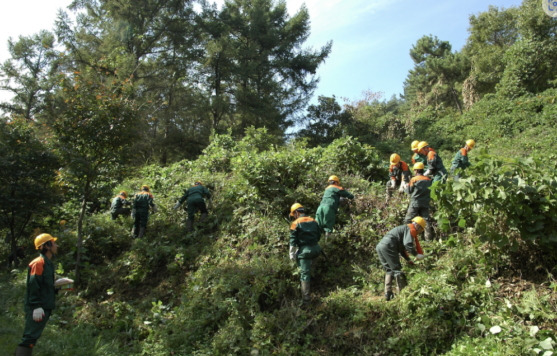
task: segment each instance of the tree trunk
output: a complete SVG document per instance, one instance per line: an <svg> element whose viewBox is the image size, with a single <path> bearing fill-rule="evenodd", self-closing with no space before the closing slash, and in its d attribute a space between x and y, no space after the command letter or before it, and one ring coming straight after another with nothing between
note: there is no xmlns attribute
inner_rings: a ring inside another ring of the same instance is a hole
<svg viewBox="0 0 557 356"><path fill-rule="evenodd" d="M77 224L77 233L76 256L75 282L79 286L81 279L80 273L81 255L83 236L83 222L86 211L87 203L89 194L90 182L87 180L84 195L81 206L81 209Z"/></svg>

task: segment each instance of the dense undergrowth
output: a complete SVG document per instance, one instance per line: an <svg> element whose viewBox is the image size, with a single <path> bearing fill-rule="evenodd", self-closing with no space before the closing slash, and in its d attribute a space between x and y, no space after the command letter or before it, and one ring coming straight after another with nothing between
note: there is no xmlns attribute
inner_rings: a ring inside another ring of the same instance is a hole
<svg viewBox="0 0 557 356"><path fill-rule="evenodd" d="M404 266L411 283L392 303L383 301L383 274L375 254L375 245L388 230L402 223L408 198L397 194L388 205L384 199L385 166L377 151L350 138L340 139L325 148L308 148L301 142L277 147L264 130L254 130L238 143L227 135L217 136L197 161L182 161L168 167L148 166L117 188L133 191L142 184L150 184L160 211L151 216L145 239L130 240L131 219L126 217L114 223L106 211L87 218L83 283L75 292L59 296L56 312L36 348L34 355L341 355L440 355L549 355L555 344L557 292L554 243L556 196L555 168L531 162L521 172L524 185L517 180L518 172L503 168L498 159L484 154L473 159L474 167L458 184L451 179L445 186L436 188L437 241L422 243L429 257L413 266ZM313 216L330 173L340 175L342 185L356 195L356 199L341 210L335 235L321 244L326 254L317 261L312 304L299 308L299 276L288 258L288 208L297 201L305 205ZM24 267L1 275L1 354L11 353L21 336L23 316ZM213 191L208 223L189 234L185 234L185 212L170 209L185 188L199 178ZM76 233L71 221L55 233L60 239L59 274L72 276ZM505 183L512 194L492 196L484 192L491 185L495 188ZM520 207L524 200L536 201L540 209L528 212ZM528 218L541 224L533 232Z"/></svg>

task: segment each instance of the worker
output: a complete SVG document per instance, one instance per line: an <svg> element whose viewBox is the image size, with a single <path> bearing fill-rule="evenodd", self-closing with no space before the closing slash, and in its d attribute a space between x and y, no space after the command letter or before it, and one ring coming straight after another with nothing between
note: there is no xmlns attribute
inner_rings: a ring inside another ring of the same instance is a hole
<svg viewBox="0 0 557 356"><path fill-rule="evenodd" d="M404 191L406 187L410 180L410 172L407 163L401 160L399 154L393 153L390 157L389 177L390 177L386 187L387 196L387 200L392 196L392 192L398 188L400 191Z"/></svg>
<svg viewBox="0 0 557 356"><path fill-rule="evenodd" d="M422 217L417 216L413 218L411 223L396 227L388 232L381 240L376 247L377 254L385 272L385 297L387 301L391 300L394 296L393 291L393 278L396 283L396 289L397 295L407 284L407 280L402 268L399 255L413 265L413 262L408 255L411 254L421 261L424 257L424 252L419 242L418 235L424 230L426 223Z"/></svg>
<svg viewBox="0 0 557 356"><path fill-rule="evenodd" d="M116 220L120 215L129 215L131 211L129 207L131 204L127 199L128 196L126 191L120 191L118 195L113 198L110 209L112 220Z"/></svg>
<svg viewBox="0 0 557 356"><path fill-rule="evenodd" d="M420 216L427 221L427 226L425 227L425 237L426 241L432 240L432 226L430 220L430 188L432 184L432 179L424 175L424 163L418 162L413 167L415 175L410 181L406 191L410 196L410 203L405 218L405 223L410 223L415 216Z"/></svg>
<svg viewBox="0 0 557 356"><path fill-rule="evenodd" d="M416 162L420 162L424 163L424 166L427 162L427 157L418 153L418 146L420 141L416 140L411 143L411 148L412 152L413 152L411 161L413 166Z"/></svg>
<svg viewBox="0 0 557 356"><path fill-rule="evenodd" d="M149 213L150 207L155 213L157 210L156 204L154 202L154 196L151 194L149 185L143 185L140 192L136 193L133 201L132 208L132 216L134 217L134 221L133 238L141 238L144 236L148 221L149 217Z"/></svg>
<svg viewBox="0 0 557 356"><path fill-rule="evenodd" d="M318 243L321 235L321 229L316 221L312 218L306 215L304 207L300 203L296 203L291 206L290 213L290 217L295 218L290 227L289 256L291 260L295 262L299 268L300 274L302 297L302 303L306 303L310 301L310 291L311 269L313 260L321 254L321 248Z"/></svg>
<svg viewBox="0 0 557 356"><path fill-rule="evenodd" d="M203 223L206 219L208 215L208 212L204 198L210 198L211 194L209 190L203 185L201 181L195 181L192 187L184 191L184 194L174 206L175 211L185 201L187 201L187 213L188 215L186 223L186 230L189 232L193 231L193 225L195 214L199 210L201 213L200 222Z"/></svg>
<svg viewBox="0 0 557 356"><path fill-rule="evenodd" d="M15 356L28 356L32 355L32 351L43 331L55 307L55 298L56 290L54 276L55 267L52 261L53 257L57 254L58 246L56 242L57 238L47 233L42 233L34 239L35 248L40 251L40 256L31 261L28 266L26 286L26 292L24 301L25 311L25 325L22 339L16 350Z"/></svg>
<svg viewBox="0 0 557 356"><path fill-rule="evenodd" d="M468 158L468 152L472 150L475 146L475 141L472 139L470 139L465 142L465 147L460 149L456 154L452 161L451 170L451 174L455 174L455 170L459 168L463 170L467 168L471 165ZM458 179L458 174L454 179Z"/></svg>
<svg viewBox="0 0 557 356"><path fill-rule="evenodd" d="M422 155L426 156L427 162L427 169L424 175L433 177L433 181L440 181L443 183L447 180L447 172L445 168L442 160L440 156L436 153L434 149L430 147L426 141L423 141L418 144L418 153Z"/></svg>
<svg viewBox="0 0 557 356"><path fill-rule="evenodd" d="M324 229L326 238L328 238L332 232L341 197L349 199L355 198L352 194L340 186L340 181L338 177L334 175L331 175L328 180L329 186L326 188L319 206L316 213L316 220L323 231Z"/></svg>

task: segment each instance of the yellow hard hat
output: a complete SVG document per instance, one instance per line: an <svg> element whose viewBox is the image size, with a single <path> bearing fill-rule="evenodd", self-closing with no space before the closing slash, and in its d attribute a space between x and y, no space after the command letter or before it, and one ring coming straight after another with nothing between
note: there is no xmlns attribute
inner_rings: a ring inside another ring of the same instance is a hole
<svg viewBox="0 0 557 356"><path fill-rule="evenodd" d="M141 188L141 190L147 191L149 192L150 191L150 187L147 185L142 185Z"/></svg>
<svg viewBox="0 0 557 356"><path fill-rule="evenodd" d="M419 142L418 140L414 140L411 144L411 149L412 151L416 151L418 150L418 146Z"/></svg>
<svg viewBox="0 0 557 356"><path fill-rule="evenodd" d="M473 149L475 145L475 141L472 139L470 139L466 141L466 145L471 149Z"/></svg>
<svg viewBox="0 0 557 356"><path fill-rule="evenodd" d="M417 147L418 150L420 150L430 145L425 141L421 141L421 143L420 141Z"/></svg>
<svg viewBox="0 0 557 356"><path fill-rule="evenodd" d="M400 156L398 154L394 153L390 156L390 161L391 165L395 165L399 163L400 159Z"/></svg>
<svg viewBox="0 0 557 356"><path fill-rule="evenodd" d="M425 167L423 162L416 162L413 167L414 170L423 170Z"/></svg>
<svg viewBox="0 0 557 356"><path fill-rule="evenodd" d="M62 219L63 220L59 220L61 221L59 222L61 226L63 226L68 222L66 220Z"/></svg>
<svg viewBox="0 0 557 356"><path fill-rule="evenodd" d="M331 175L328 179L328 181L334 181L338 184L340 184L340 182L339 178L335 175Z"/></svg>
<svg viewBox="0 0 557 356"><path fill-rule="evenodd" d="M121 195L125 198L129 197L128 196L126 191L121 191L120 190L119 195Z"/></svg>
<svg viewBox="0 0 557 356"><path fill-rule="evenodd" d="M417 216L413 218L412 221L417 223L418 224L425 230L426 226L426 222L425 219L419 216Z"/></svg>
<svg viewBox="0 0 557 356"><path fill-rule="evenodd" d="M291 206L290 211L290 216L294 216L294 212L298 209L303 208L303 206L299 203L295 203Z"/></svg>
<svg viewBox="0 0 557 356"><path fill-rule="evenodd" d="M37 250L39 250L41 246L45 243L49 241L56 241L57 239L58 238L54 237L47 233L42 233L35 238L34 243Z"/></svg>

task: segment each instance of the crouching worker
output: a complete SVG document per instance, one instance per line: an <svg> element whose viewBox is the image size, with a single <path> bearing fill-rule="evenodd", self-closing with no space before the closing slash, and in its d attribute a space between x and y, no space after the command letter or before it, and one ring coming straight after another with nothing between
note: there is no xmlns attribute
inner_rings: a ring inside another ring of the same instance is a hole
<svg viewBox="0 0 557 356"><path fill-rule="evenodd" d="M129 215L131 211L130 207L131 203L127 200L128 196L126 191L121 191L117 196L113 198L110 209L112 220L116 220L120 215L125 215L123 216Z"/></svg>
<svg viewBox="0 0 557 356"><path fill-rule="evenodd" d="M399 257L401 256L411 264L413 264L409 256L410 253L418 260L424 259L423 251L418 239L418 234L424 231L427 222L420 216L413 218L410 224L398 226L393 229L386 234L379 243L376 248L379 259L385 271L385 297L387 301L391 300L394 296L392 287L394 278L396 282L397 295L407 284L406 276L403 272Z"/></svg>
<svg viewBox="0 0 557 356"><path fill-rule="evenodd" d="M318 243L321 235L321 229L315 220L305 214L304 208L300 203L296 203L291 206L290 212L290 216L295 219L290 228L289 255L291 260L295 262L299 268L300 272L302 298L302 302L306 303L310 301L310 291L311 269L313 260L321 254L322 250Z"/></svg>
<svg viewBox="0 0 557 356"><path fill-rule="evenodd" d="M187 215L186 228L187 232L193 232L193 227L195 215L197 211L201 211L200 223L204 223L208 215L208 212L204 198L210 198L211 194L209 190L204 186L201 181L196 181L193 186L185 191L183 196L179 200L173 207L175 210L179 208L181 204L185 201L187 202Z"/></svg>

